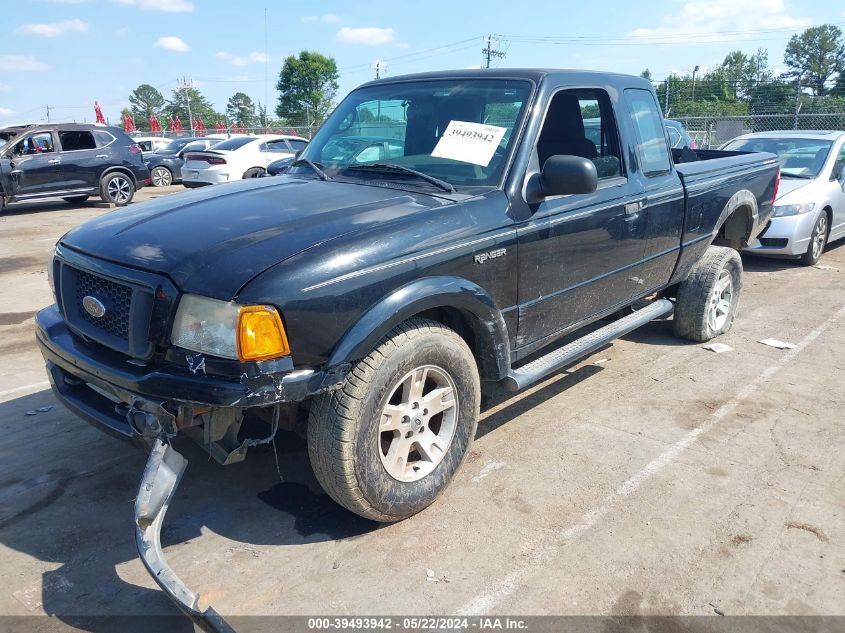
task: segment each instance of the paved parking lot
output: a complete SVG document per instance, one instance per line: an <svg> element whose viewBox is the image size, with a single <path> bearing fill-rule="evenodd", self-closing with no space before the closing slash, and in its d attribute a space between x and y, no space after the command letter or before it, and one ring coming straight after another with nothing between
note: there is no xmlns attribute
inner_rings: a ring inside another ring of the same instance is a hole
<svg viewBox="0 0 845 633"><path fill-rule="evenodd" d="M277 474L271 449L255 450L244 464L220 468L186 441L180 446L190 462L162 534L170 562L187 584L223 614L703 614L845 614L845 246L833 246L817 268L747 257L743 305L733 331L720 340L736 350L719 355L673 338L669 321L656 321L515 398L496 392L487 397L474 448L452 486L435 505L412 519L390 526L377 526L336 507L317 487L301 440L285 434L278 443L282 482ZM3 562L0 615L50 614L69 624L79 615L177 613L137 560L133 536L133 500L146 455L98 432L55 404L32 335L34 311L51 301L44 267L55 239L80 222L110 210L96 203L77 208L61 203L12 205L0 220L0 518L0 558ZM796 344L796 349L779 351L756 342L769 336ZM137 199L184 190L142 190Z"/></svg>

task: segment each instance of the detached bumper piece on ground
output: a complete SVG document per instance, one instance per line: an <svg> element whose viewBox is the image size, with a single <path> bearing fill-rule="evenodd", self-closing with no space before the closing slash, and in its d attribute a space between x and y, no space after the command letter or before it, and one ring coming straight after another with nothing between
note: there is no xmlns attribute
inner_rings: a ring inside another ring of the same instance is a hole
<svg viewBox="0 0 845 633"><path fill-rule="evenodd" d="M170 567L164 557L161 545L161 529L167 509L187 465L187 460L167 443L160 438L155 440L141 480L135 505L136 544L143 563L156 582L179 607L205 631L223 633L235 633L226 621L211 606L202 611L199 606L199 597L190 590Z"/></svg>

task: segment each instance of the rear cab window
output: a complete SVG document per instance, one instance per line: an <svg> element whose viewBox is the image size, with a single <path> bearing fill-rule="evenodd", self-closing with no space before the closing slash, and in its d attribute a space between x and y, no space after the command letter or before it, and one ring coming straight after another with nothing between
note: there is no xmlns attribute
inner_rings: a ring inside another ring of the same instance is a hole
<svg viewBox="0 0 845 633"><path fill-rule="evenodd" d="M96 149L96 145L93 134L89 131L83 130L60 130L59 135L62 151L66 152L83 150Z"/></svg>
<svg viewBox="0 0 845 633"><path fill-rule="evenodd" d="M672 164L663 123L663 118L657 107L654 97L650 91L641 89L625 89L625 95L633 125L638 137L638 155L642 173L647 177L665 174L671 171Z"/></svg>

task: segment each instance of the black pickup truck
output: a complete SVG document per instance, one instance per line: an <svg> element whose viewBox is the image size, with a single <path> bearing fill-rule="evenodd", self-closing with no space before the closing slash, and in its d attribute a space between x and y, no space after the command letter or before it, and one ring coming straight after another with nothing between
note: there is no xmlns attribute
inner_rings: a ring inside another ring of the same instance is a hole
<svg viewBox="0 0 845 633"><path fill-rule="evenodd" d="M674 330L680 337L702 342L729 330L735 317L743 281L739 252L767 225L780 170L775 155L670 149L656 97L648 81L628 76L575 71L505 69L430 73L376 81L357 88L339 105L285 175L234 183L150 201L91 220L64 236L56 247L51 276L57 302L37 315L37 336L57 398L78 415L112 433L153 447L136 504L137 540L142 558L161 586L192 616L202 617L195 599L162 560L158 531L169 500L187 461L170 444L177 435L191 436L222 464L243 460L249 447L272 439L278 428L307 415L308 450L315 474L329 495L351 511L378 521L403 520L431 504L460 467L475 434L483 383L493 381L516 391L547 376L646 322L674 313ZM342 152L344 137L396 139L390 158ZM604 319L608 322L580 336L575 332Z"/></svg>

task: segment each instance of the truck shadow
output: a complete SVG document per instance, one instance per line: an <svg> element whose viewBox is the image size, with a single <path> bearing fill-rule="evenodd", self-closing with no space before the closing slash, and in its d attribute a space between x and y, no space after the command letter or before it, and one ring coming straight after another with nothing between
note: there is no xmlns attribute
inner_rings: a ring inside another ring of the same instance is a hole
<svg viewBox="0 0 845 633"><path fill-rule="evenodd" d="M58 405L48 390L0 403L0 431L6 439L0 447L0 543L22 555L6 556L10 612L45 613L70 626L102 633L118 630L193 631L193 626L147 576L134 545L133 503L147 454L90 427ZM253 451L245 462L224 468L210 461L202 450L185 440L175 446L190 462L165 520L162 539L171 562L191 588L190 569L197 570L198 557L216 561L256 554L255 546L299 546L317 542L360 537L379 527L336 505L320 489L311 470L302 439L283 433L277 439L280 474L276 470L272 445ZM209 531L238 543L225 543L223 552L191 547L191 542ZM164 616L116 623L114 615L124 617L136 615ZM31 577L32 568L48 568L39 579ZM47 405L54 409L29 416L25 413Z"/></svg>

